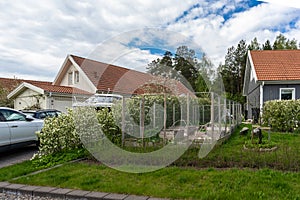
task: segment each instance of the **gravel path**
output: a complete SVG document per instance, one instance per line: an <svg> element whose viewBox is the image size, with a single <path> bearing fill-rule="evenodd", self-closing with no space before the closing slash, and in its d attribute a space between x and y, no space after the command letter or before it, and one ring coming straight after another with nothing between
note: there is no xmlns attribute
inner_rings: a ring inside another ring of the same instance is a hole
<svg viewBox="0 0 300 200"><path fill-rule="evenodd" d="M21 194L5 193L0 193L0 200L63 200L59 198L47 197L32 196L27 194Z"/></svg>

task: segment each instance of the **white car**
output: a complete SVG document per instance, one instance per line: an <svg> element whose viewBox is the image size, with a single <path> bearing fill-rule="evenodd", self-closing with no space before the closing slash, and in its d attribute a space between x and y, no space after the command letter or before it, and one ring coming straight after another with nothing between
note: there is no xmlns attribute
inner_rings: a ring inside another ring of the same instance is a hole
<svg viewBox="0 0 300 200"><path fill-rule="evenodd" d="M36 119L19 111L10 108L4 107L0 107L0 150L7 150L13 148L19 147L35 143L38 144L38 139L35 132L41 130L43 126L43 120Z"/></svg>
<svg viewBox="0 0 300 200"><path fill-rule="evenodd" d="M113 104L117 101L122 99L123 98L121 95L113 94L94 94L94 95L90 97L86 100L83 102L77 102L73 104L73 107L84 106L86 106L98 108L102 108L106 107L108 108L112 107Z"/></svg>

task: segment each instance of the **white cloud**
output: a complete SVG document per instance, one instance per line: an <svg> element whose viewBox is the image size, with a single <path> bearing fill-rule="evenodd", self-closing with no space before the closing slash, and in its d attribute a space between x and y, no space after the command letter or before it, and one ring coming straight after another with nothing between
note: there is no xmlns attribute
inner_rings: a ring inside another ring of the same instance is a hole
<svg viewBox="0 0 300 200"><path fill-rule="evenodd" d="M228 48L232 46L236 46L241 39L246 39L248 43L256 36L260 42L263 43L268 39L272 42L279 33L282 28L289 25L290 22L297 20L299 21L299 10L281 6L274 4L269 4L265 3L245 10L244 12L233 13L232 17L227 20L225 20L221 12L215 12L217 9L224 8L223 12L227 12L232 11L233 6L236 7L238 2L224 1L217 1L219 2L211 5L209 4L201 9L206 10L205 17L202 12L199 11L198 16L203 16L193 20L180 21L171 25L168 29L180 32L188 37L189 36L193 38L203 49L214 63L216 65L223 61ZM300 39L299 35L300 31L299 28L293 28L284 33L289 38ZM198 14L196 13L192 13L192 17ZM189 18L187 15L185 18Z"/></svg>
<svg viewBox="0 0 300 200"><path fill-rule="evenodd" d="M119 37L131 31L142 30L147 27L166 28L166 33L175 32L171 34L161 34L160 43L152 38L151 34L140 34L140 38L147 41L152 45L168 50L175 48L181 44L188 44L197 51L204 50L216 65L223 60L228 47L235 46L241 38L249 41L256 36L261 43L268 39L273 40L282 28L286 29L285 35L289 38L300 40L299 15L299 9L276 5L281 1L261 4L238 13L233 13L231 19L227 19L222 15L233 12L237 6L247 7L244 0L221 0L212 2L207 0L194 0L182 1L167 0L163 1L139 0L107 1L103 0L81 1L54 1L50 0L41 2L30 1L0 1L0 76L10 76L17 73L18 76L42 78L52 80L62 64L67 54L73 54L85 57L89 56L99 44L102 45L101 58L104 62L114 62L120 65L142 70L145 62L155 59L158 55L153 55L148 51L139 49L127 45L131 38ZM290 21L295 21L294 27L289 27ZM110 44L106 41L115 41ZM292 2L293 0L283 2Z"/></svg>
<svg viewBox="0 0 300 200"><path fill-rule="evenodd" d="M281 6L284 6L296 8L300 8L300 2L297 0L283 0L285 1L279 0L264 0L264 2L268 2L273 4L277 4Z"/></svg>

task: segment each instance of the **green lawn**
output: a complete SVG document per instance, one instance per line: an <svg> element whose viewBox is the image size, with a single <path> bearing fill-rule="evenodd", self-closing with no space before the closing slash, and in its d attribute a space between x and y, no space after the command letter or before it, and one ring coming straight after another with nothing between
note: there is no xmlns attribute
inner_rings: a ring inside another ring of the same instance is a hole
<svg viewBox="0 0 300 200"><path fill-rule="evenodd" d="M283 172L266 169L257 170L249 169L228 169L224 170L208 169L201 170L193 169L185 169L177 167L170 167L150 173L138 174L131 174L117 171L101 165L86 163L74 163L32 176L19 179L13 182L36 185L53 186L88 190L152 196L185 199L285 199L300 199L300 174L292 172Z"/></svg>
<svg viewBox="0 0 300 200"><path fill-rule="evenodd" d="M38 174L17 179L11 182L35 185L53 186L107 192L111 192L162 197L166 197L174 199L300 199L300 173L298 172L300 168L300 134L275 133L271 133L271 142L279 148L273 152L261 152L246 150L242 149L245 142L250 140L250 135L246 136L239 136L239 130L243 127L239 127L229 140L215 146L214 150L209 155L203 159L198 158L199 147L190 148L184 155L169 167L149 173L139 174L133 174L117 171L90 160L69 164ZM12 178L27 174L35 170L31 160L17 165L0 169L0 180L11 181ZM264 142L267 143L267 132L264 132Z"/></svg>
<svg viewBox="0 0 300 200"><path fill-rule="evenodd" d="M227 168L231 167L240 168L269 168L279 170L296 171L300 171L300 134L282 133L271 132L271 143L279 148L272 152L264 152L245 150L243 147L246 141L251 143L251 139L250 132L248 135L244 136L239 135L239 131L242 127L241 125L233 134L231 138L218 146L203 159L198 159L198 155L199 147L192 148L173 164L176 166L191 166L199 168L215 167L216 168ZM263 142L268 143L268 132L263 131Z"/></svg>

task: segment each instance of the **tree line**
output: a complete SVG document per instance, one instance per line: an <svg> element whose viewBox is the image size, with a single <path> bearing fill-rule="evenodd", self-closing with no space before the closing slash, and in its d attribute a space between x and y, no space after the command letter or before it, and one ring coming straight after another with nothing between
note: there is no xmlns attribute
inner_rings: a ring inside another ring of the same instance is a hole
<svg viewBox="0 0 300 200"><path fill-rule="evenodd" d="M222 86L226 93L226 97L241 103L245 103L245 99L242 94L247 55L248 50L269 50L292 49L296 49L300 48L300 42L299 45L296 39L289 39L280 33L272 44L270 40L266 40L263 44L259 43L256 36L248 45L245 39L240 40L236 47L234 46L228 47L224 63L219 64L216 71L213 64L204 52L200 58L197 57L195 51L186 46L182 46L178 47L174 55L169 51L165 52L162 58L157 59L148 64L147 72L152 74L174 79L181 80L183 84L187 85L186 81L195 92L201 92L218 91Z"/></svg>

